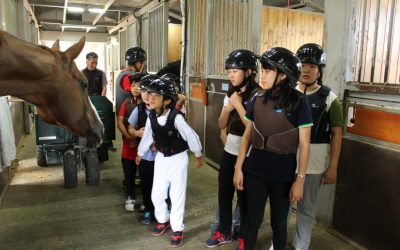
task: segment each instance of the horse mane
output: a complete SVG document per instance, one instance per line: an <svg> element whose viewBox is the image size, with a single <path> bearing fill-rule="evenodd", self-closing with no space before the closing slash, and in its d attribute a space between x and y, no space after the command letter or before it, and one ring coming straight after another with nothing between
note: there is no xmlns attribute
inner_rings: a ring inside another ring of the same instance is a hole
<svg viewBox="0 0 400 250"><path fill-rule="evenodd" d="M169 63L157 72L157 75L160 76L165 75L163 74L170 73L176 75L178 77L180 77L180 73L181 61L179 58L179 60Z"/></svg>

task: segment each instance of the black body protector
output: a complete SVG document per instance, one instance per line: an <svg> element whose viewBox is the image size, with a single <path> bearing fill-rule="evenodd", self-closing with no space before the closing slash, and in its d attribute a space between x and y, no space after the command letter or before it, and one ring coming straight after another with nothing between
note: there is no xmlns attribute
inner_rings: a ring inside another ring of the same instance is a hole
<svg viewBox="0 0 400 250"><path fill-rule="evenodd" d="M242 121L239 114L235 108L234 110L230 112L228 120L228 133L238 136L243 136L243 134L245 130L245 126ZM250 94L247 100L243 100L242 104L245 109L246 110L247 110L252 98L254 95L258 90L258 88L255 88Z"/></svg>
<svg viewBox="0 0 400 250"><path fill-rule="evenodd" d="M102 83L103 73L101 70L96 69L92 70L89 70L86 68L82 71L88 80L88 94L89 96L94 95L101 95L103 87Z"/></svg>
<svg viewBox="0 0 400 250"><path fill-rule="evenodd" d="M310 95L306 95L310 103L311 107L314 124L312 128L311 134L311 138L310 143L318 144L319 143L330 143L331 136L330 125L330 118L329 111L326 110L326 100L330 92L330 88L326 86L322 85L320 89L316 92Z"/></svg>
<svg viewBox="0 0 400 250"><path fill-rule="evenodd" d="M179 132L175 127L174 123L176 115L183 115L181 112L175 109L172 109L169 114L167 118L166 124L162 127L158 122L156 113L153 111L150 112L149 117L153 133L153 138L155 142L155 145L158 151L164 154L165 158L185 151L189 149L187 142L183 139Z"/></svg>
<svg viewBox="0 0 400 250"><path fill-rule="evenodd" d="M270 100L265 103L263 101L265 93L262 91L256 94L254 108L254 118L252 130L252 147L258 149L264 150L280 154L293 154L297 153L299 142L299 129L293 126L287 118L284 110L277 112L277 107L274 101Z"/></svg>
<svg viewBox="0 0 400 250"><path fill-rule="evenodd" d="M125 98L126 108L124 116L124 120L123 122L126 129L128 129L129 125L128 120L131 114L137 105L136 101L133 96Z"/></svg>

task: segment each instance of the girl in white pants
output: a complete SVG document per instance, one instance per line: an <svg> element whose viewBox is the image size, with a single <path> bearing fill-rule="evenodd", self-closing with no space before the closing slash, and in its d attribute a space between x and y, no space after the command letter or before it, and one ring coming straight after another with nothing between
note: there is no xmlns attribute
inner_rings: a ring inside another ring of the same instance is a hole
<svg viewBox="0 0 400 250"><path fill-rule="evenodd" d="M152 82L149 87L149 104L151 111L145 125L144 133L138 149L138 156L136 160L140 162L141 156L151 147L154 142L158 152L155 159L153 184L152 193L152 199L155 209L155 216L158 222L152 233L155 237L164 234L169 227L172 227L173 233L171 240L171 247L179 247L182 243L184 226L183 221L184 214L187 182L187 175L188 159L187 150L191 150L195 155L196 159L195 163L196 167L201 167L203 164L201 144L199 138L195 132L185 121L182 114L174 108L177 95L175 84L167 79L157 79ZM168 196L168 191L170 196L172 205L170 215L165 200Z"/></svg>

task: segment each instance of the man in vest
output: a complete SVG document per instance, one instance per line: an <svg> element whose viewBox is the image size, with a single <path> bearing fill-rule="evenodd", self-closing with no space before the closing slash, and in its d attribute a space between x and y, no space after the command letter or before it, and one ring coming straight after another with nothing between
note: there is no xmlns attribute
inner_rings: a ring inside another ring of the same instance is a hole
<svg viewBox="0 0 400 250"><path fill-rule="evenodd" d="M107 82L108 84L107 79L105 73L97 68L98 59L98 55L94 52L91 52L86 55L86 61L87 67L83 70L82 71L88 80L88 94L91 95L98 95L105 96L106 94Z"/></svg>

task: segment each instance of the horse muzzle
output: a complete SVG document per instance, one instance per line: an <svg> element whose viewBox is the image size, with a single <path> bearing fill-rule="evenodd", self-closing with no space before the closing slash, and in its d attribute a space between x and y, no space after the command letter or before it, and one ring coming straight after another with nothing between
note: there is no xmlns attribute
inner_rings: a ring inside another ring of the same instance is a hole
<svg viewBox="0 0 400 250"><path fill-rule="evenodd" d="M97 124L87 131L86 130L86 134L85 138L82 138L81 144L88 148L96 148L100 146L102 142L104 133L104 127L102 123L100 122L101 123Z"/></svg>

